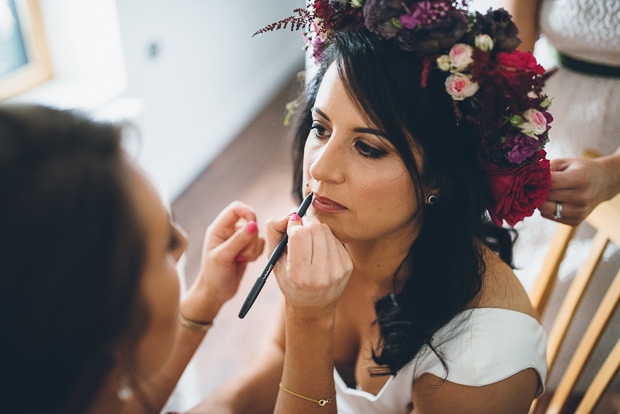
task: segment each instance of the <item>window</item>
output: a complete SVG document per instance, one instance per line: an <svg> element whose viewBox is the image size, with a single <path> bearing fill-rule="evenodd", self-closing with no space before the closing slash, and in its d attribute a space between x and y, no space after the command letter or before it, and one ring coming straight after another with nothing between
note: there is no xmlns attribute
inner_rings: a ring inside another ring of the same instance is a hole
<svg viewBox="0 0 620 414"><path fill-rule="evenodd" d="M0 0L0 100L23 92L40 84L52 77L51 63L45 37L38 0Z"/></svg>

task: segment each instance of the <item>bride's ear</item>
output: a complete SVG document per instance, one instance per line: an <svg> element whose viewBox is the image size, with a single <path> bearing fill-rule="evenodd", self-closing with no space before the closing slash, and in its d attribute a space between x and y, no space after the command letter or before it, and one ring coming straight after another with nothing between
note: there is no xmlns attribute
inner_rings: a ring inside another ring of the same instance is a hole
<svg viewBox="0 0 620 414"><path fill-rule="evenodd" d="M437 179L433 178L434 179L429 179L425 180L423 195L423 202L426 204L435 204L439 201L441 192L439 183Z"/></svg>

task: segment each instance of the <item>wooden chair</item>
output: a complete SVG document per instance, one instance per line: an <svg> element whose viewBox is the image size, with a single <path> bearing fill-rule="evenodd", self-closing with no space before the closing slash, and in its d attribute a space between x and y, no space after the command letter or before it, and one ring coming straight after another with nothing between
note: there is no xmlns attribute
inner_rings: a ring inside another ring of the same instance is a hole
<svg viewBox="0 0 620 414"><path fill-rule="evenodd" d="M593 239L589 257L573 280L559 310L548 338L547 351L548 370L551 371L561 345L579 304L608 243L612 242L620 247L620 194L613 199L601 204L587 217L586 222L593 226L597 232ZM545 414L559 414L576 383L620 301L620 270L614 278L581 340L546 409ZM575 233L575 228L559 224L551 243L550 249L540 273L530 294L530 300L541 316L547 305L557 277L558 270L566 252L568 245ZM601 367L580 402L574 414L590 414L602 395L603 392L617 372L620 364L620 338ZM534 401L530 413L534 412L538 401Z"/></svg>

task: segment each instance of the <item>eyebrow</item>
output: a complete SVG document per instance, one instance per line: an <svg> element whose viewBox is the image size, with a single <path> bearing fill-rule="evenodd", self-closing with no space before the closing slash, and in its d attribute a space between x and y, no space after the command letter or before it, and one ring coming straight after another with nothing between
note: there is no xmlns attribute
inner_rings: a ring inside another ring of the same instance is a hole
<svg viewBox="0 0 620 414"><path fill-rule="evenodd" d="M384 132L377 129L364 127L360 127L358 128L354 128L353 131L355 132L362 133L366 133L379 136L380 137L387 139L387 134L384 133ZM318 108L314 107L310 110L317 113L328 121L331 121L329 117L322 111Z"/></svg>

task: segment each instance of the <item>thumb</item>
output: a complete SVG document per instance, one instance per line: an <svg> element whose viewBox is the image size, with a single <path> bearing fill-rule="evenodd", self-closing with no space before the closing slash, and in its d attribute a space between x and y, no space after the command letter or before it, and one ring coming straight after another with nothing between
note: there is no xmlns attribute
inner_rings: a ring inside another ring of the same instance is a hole
<svg viewBox="0 0 620 414"><path fill-rule="evenodd" d="M257 225L255 221L249 221L246 225L237 229L233 235L229 237L226 241L220 244L215 250L219 251L222 257L232 260L250 244L257 237L258 229Z"/></svg>
<svg viewBox="0 0 620 414"><path fill-rule="evenodd" d="M266 239L267 249L268 255L271 255L275 247L279 242L287 230L287 225L290 216L286 216L279 219L274 219L266 221Z"/></svg>

